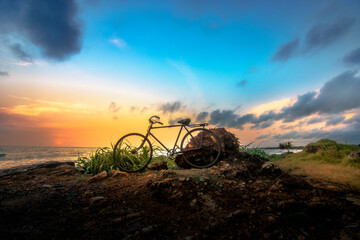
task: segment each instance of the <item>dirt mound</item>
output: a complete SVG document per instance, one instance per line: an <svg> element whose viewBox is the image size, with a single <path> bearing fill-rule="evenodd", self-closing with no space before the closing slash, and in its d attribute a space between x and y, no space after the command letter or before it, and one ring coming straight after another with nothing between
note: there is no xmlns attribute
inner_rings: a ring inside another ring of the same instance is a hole
<svg viewBox="0 0 360 240"><path fill-rule="evenodd" d="M191 166L185 162L184 158L185 156L188 160L196 165L204 166L210 163L216 157L219 150L217 148L216 142L211 135L206 132L204 136L200 136L200 134L196 136L185 146L185 150L187 149L191 149L191 147L196 145L194 141L200 142L202 140L207 147L201 152L192 152L184 153L184 155L180 155L176 157L175 161L178 166L187 169L191 168ZM235 154L239 151L239 145L238 140L235 135L229 132L224 128L215 128L211 130L220 138L221 144L221 151L220 160L228 157Z"/></svg>

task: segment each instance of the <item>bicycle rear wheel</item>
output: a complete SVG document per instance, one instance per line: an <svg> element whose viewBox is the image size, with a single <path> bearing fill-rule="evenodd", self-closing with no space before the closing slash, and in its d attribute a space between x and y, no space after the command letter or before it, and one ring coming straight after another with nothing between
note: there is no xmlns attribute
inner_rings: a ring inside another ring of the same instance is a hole
<svg viewBox="0 0 360 240"><path fill-rule="evenodd" d="M221 150L221 141L219 137L213 132L207 129L202 128L198 128L192 130L185 135L181 142L181 146L180 147L182 156L187 163L191 166L195 168L207 168L212 166L218 162L220 158Z"/></svg>
<svg viewBox="0 0 360 240"><path fill-rule="evenodd" d="M131 133L126 135L119 139L114 148L113 155L113 159L116 166L123 171L131 173L132 172L136 172L144 170L151 160L152 158L152 146L149 140L145 138L145 136L141 134L137 133Z"/></svg>

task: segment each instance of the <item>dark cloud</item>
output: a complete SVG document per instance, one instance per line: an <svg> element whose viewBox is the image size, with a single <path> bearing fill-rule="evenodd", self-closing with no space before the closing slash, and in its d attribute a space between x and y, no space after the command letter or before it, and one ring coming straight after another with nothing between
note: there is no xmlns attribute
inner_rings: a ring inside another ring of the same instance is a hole
<svg viewBox="0 0 360 240"><path fill-rule="evenodd" d="M239 82L237 82L236 86L238 87L242 87L246 85L247 84L247 80L243 80Z"/></svg>
<svg viewBox="0 0 360 240"><path fill-rule="evenodd" d="M76 0L54 0L50 1L34 0L18 0L6 1L2 0L0 3L0 33L7 34L15 33L21 35L26 39L41 49L43 55L49 58L57 60L64 60L74 54L78 53L81 49L81 39L82 35L78 18L78 6Z"/></svg>
<svg viewBox="0 0 360 240"><path fill-rule="evenodd" d="M350 52L343 58L343 62L350 65L350 64L353 65L360 65L360 47Z"/></svg>
<svg viewBox="0 0 360 240"><path fill-rule="evenodd" d="M286 107L282 109L282 113L278 114L279 115L283 118L284 118L284 122L292 122L297 119L303 117L311 115L311 114L316 112L316 107L314 103L316 94L316 92L309 92L305 94L300 96L299 95L297 100L292 106Z"/></svg>
<svg viewBox="0 0 360 240"><path fill-rule="evenodd" d="M209 115L209 113L204 111L205 112L201 112L197 115L196 119L196 122L204 122Z"/></svg>
<svg viewBox="0 0 360 240"><path fill-rule="evenodd" d="M348 126L334 130L327 131L315 129L310 131L299 132L297 131L293 131L286 133L273 136L273 138L280 141L302 139L314 141L319 139L326 138L332 139L341 142L353 144L360 144L360 121Z"/></svg>
<svg viewBox="0 0 360 240"><path fill-rule="evenodd" d="M171 103L169 102L165 103L160 105L159 110L163 112L164 114L167 113L171 113L179 111L183 108L184 108L183 104L180 101L176 101Z"/></svg>
<svg viewBox="0 0 360 240"><path fill-rule="evenodd" d="M320 117L314 117L310 119L309 119L307 123L308 124L312 124L322 122L324 121L324 119Z"/></svg>
<svg viewBox="0 0 360 240"><path fill-rule="evenodd" d="M115 102L111 102L109 106L109 111L113 113L117 113L121 108L121 106L118 106Z"/></svg>
<svg viewBox="0 0 360 240"><path fill-rule="evenodd" d="M9 76L8 72L2 71L0 71L0 76Z"/></svg>
<svg viewBox="0 0 360 240"><path fill-rule="evenodd" d="M275 53L272 57L271 60L274 61L286 61L290 58L293 57L298 49L299 45L299 39L296 39L290 42L286 43L285 43L279 46Z"/></svg>
<svg viewBox="0 0 360 240"><path fill-rule="evenodd" d="M342 122L345 118L344 116L333 116L331 117L330 117L327 119L326 126L333 126L338 124Z"/></svg>
<svg viewBox="0 0 360 240"><path fill-rule="evenodd" d="M344 35L348 33L355 21L352 19L338 19L335 23L329 24L323 24L317 25L311 28L308 32L305 38L305 51L309 51L309 50L322 48L327 46L334 42Z"/></svg>
<svg viewBox="0 0 360 240"><path fill-rule="evenodd" d="M253 114L248 114L240 116L235 114L233 110L216 110L210 113L210 124L234 128L243 129L243 125L248 123L253 124L252 128L259 129L263 129L269 127L276 121L281 120L285 123L293 122L298 119L316 114L324 115L341 114L345 111L360 107L360 96L359 92L360 86L360 76L357 76L357 71L346 71L325 83L318 93L316 92L311 92L298 96L297 100L293 105L282 108L278 114L272 111L266 112L257 117ZM343 116L331 116L326 118L322 117L309 119L308 125L310 124L322 121L327 121L327 124L334 125L344 120Z"/></svg>
<svg viewBox="0 0 360 240"><path fill-rule="evenodd" d="M314 100L318 113L337 113L355 108L360 107L360 96L359 92L360 86L360 76L357 76L357 71L347 71L325 83L325 85L320 89L320 93L316 100Z"/></svg>
<svg viewBox="0 0 360 240"><path fill-rule="evenodd" d="M261 124L256 124L251 127L251 129L264 129L273 125L274 123L274 121L270 120L268 120L268 121L260 123Z"/></svg>
<svg viewBox="0 0 360 240"><path fill-rule="evenodd" d="M272 135L270 134L267 134L259 136L255 139L257 140L266 139L270 137Z"/></svg>
<svg viewBox="0 0 360 240"><path fill-rule="evenodd" d="M316 92L310 92L303 95L299 96L297 102L292 105L292 106L284 108L278 116L284 118L284 122L291 122L302 117L308 116L315 113L328 114L340 113L344 111L360 107L360 95L358 91L360 88L360 77L355 75L358 73L355 71L346 71L325 83L317 97L316 96Z"/></svg>
<svg viewBox="0 0 360 240"><path fill-rule="evenodd" d="M297 131L292 131L282 134L278 134L273 136L274 139L278 140L293 139L297 138L298 134L299 135Z"/></svg>
<svg viewBox="0 0 360 240"><path fill-rule="evenodd" d="M32 58L29 54L25 52L20 44L13 44L9 46L11 50L17 58L18 58L26 62L32 62Z"/></svg>
<svg viewBox="0 0 360 240"><path fill-rule="evenodd" d="M255 115L253 114L248 114L240 116L239 116L233 112L235 111L229 110L225 110L219 111L221 110L214 110L210 115L210 119L209 123L214 125L230 127L230 128L234 128L243 129L243 125L247 123L251 123L255 121L256 119Z"/></svg>

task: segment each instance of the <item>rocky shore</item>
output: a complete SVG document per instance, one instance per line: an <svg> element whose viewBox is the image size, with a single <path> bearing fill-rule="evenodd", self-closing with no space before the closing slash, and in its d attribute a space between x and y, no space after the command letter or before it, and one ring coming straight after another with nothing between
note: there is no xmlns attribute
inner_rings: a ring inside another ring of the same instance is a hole
<svg viewBox="0 0 360 240"><path fill-rule="evenodd" d="M0 173L0 239L171 239L360 239L360 193L345 186L286 174L266 159L251 156L245 153L238 153L230 156L210 169L158 170L135 174L129 174L116 171L102 172L95 176L85 175L77 171L72 162L62 163L50 163L18 169L7 170Z"/></svg>

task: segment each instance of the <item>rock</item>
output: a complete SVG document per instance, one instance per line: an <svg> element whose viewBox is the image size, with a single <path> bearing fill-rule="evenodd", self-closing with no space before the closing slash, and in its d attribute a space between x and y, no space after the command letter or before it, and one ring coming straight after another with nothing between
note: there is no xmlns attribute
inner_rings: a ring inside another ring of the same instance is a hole
<svg viewBox="0 0 360 240"><path fill-rule="evenodd" d="M123 177L129 175L125 172L123 172L116 170L110 170L112 171L108 172L108 177Z"/></svg>
<svg viewBox="0 0 360 240"><path fill-rule="evenodd" d="M161 162L154 162L148 165L147 168L151 170L166 170L168 169L167 164L167 162L163 161Z"/></svg>
<svg viewBox="0 0 360 240"><path fill-rule="evenodd" d="M155 228L153 225L149 225L151 226L144 227L141 231L143 234L148 235L154 232Z"/></svg>
<svg viewBox="0 0 360 240"><path fill-rule="evenodd" d="M348 155L349 160L350 159L353 159L360 158L360 151L354 151L352 152Z"/></svg>
<svg viewBox="0 0 360 240"><path fill-rule="evenodd" d="M270 223L275 223L276 222L276 218L275 217L270 215L270 216L267 217L267 221Z"/></svg>
<svg viewBox="0 0 360 240"><path fill-rule="evenodd" d="M107 200L107 198L101 196L98 196L90 198L89 203L90 201L90 205L100 205L106 202Z"/></svg>
<svg viewBox="0 0 360 240"><path fill-rule="evenodd" d="M271 162L268 161L263 164L262 163L261 169L261 173L265 175L278 176L282 174L282 171L275 165Z"/></svg>
<svg viewBox="0 0 360 240"><path fill-rule="evenodd" d="M106 171L103 171L94 176L90 178L85 182L89 183L93 183L104 179L108 177L108 175Z"/></svg>

